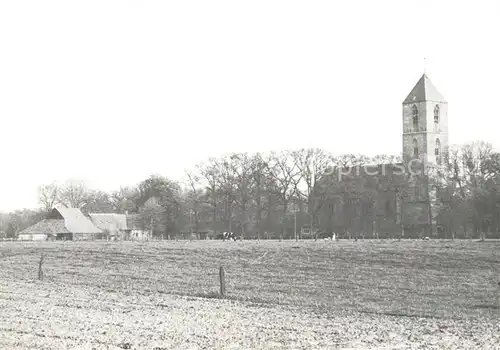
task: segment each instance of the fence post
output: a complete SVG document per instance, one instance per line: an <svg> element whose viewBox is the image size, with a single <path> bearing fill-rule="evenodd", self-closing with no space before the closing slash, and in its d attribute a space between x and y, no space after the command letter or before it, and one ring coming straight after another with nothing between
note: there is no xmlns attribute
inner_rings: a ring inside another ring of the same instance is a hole
<svg viewBox="0 0 500 350"><path fill-rule="evenodd" d="M43 270L42 268L44 256L43 253L40 258L39 264L38 277L39 280L43 280Z"/></svg>
<svg viewBox="0 0 500 350"><path fill-rule="evenodd" d="M221 266L219 270L220 288L220 294L223 298L225 296L226 292L225 275L225 271L223 266Z"/></svg>

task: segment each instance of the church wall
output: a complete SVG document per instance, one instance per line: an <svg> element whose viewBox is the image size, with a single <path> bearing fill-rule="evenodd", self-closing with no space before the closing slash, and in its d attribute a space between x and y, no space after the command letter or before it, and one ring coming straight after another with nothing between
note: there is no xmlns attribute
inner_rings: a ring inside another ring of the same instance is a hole
<svg viewBox="0 0 500 350"><path fill-rule="evenodd" d="M437 102L429 101L425 103L424 108L426 108L428 116L429 116L426 121L427 131L432 132L437 132L448 133L448 104L445 102ZM439 107L439 114L440 118L437 131L434 126L434 110L437 104Z"/></svg>
<svg viewBox="0 0 500 350"><path fill-rule="evenodd" d="M416 139L418 143L419 158L423 160L424 155L428 153L427 144L427 137L425 132L427 129L427 102L418 102L413 104L407 104L403 105L403 159L406 163L413 158L413 140ZM413 124L413 108L414 104L418 110L418 128L415 128Z"/></svg>
<svg viewBox="0 0 500 350"><path fill-rule="evenodd" d="M427 108L427 104L424 100L424 102L420 102L408 104L403 104L403 134L409 133L424 132L426 129L426 121L427 117L426 112ZM418 129L413 128L413 104L417 107L418 111L419 121Z"/></svg>
<svg viewBox="0 0 500 350"><path fill-rule="evenodd" d="M322 230L336 232L345 237L349 231L353 237L357 234L359 238L363 234L366 238L373 237L374 230L380 233L380 237L398 236L401 229L398 216L396 188L401 187L404 182L404 176L396 172L402 170L391 163L386 165L353 168L348 171L344 171L341 177L337 173L332 176L329 183L329 195L323 204L320 213L320 225Z"/></svg>
<svg viewBox="0 0 500 350"><path fill-rule="evenodd" d="M368 238L374 237L374 232L378 232L380 238L400 237L403 225L406 238L417 238L431 234L429 230L428 197L425 176L417 175L408 178L406 174L401 173L400 165L387 164L378 167L378 174L374 167L360 167L343 172L345 175L339 176L335 174L330 178L328 195L324 200L319 216L320 229L329 232L333 231L346 238L349 231L352 237L356 235Z"/></svg>
<svg viewBox="0 0 500 350"><path fill-rule="evenodd" d="M429 112L430 117L428 118L427 123L428 136L427 140L428 158L428 162L433 163L437 162L435 155L436 139L439 139L441 146L441 154L445 153L448 148L448 104L443 102L432 102L427 102L426 108ZM437 104L439 107L439 123L437 124L434 123L434 110Z"/></svg>
<svg viewBox="0 0 500 350"><path fill-rule="evenodd" d="M438 102L428 101L403 105L403 159L407 162L413 159L413 140L416 139L418 143L419 153L419 158L423 161L431 163L436 163L435 151L436 141L438 137L441 145L441 154L447 151L448 145L448 104L444 102ZM416 130L413 125L413 106L417 106L419 119L419 126ZM436 125L434 122L434 110L436 105L439 105L440 115L439 123Z"/></svg>

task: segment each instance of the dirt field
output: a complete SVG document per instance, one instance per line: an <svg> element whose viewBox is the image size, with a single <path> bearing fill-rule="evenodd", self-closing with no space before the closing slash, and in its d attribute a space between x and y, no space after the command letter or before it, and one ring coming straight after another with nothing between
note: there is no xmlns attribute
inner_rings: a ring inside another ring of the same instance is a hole
<svg viewBox="0 0 500 350"><path fill-rule="evenodd" d="M5 242L0 244L0 348L11 349L123 348L140 349L166 348L170 349L327 348L426 348L481 348L492 349L500 347L500 309L498 304L500 273L500 242L448 241L412 241L224 242L218 241L172 242ZM226 268L228 297L225 301L218 298L218 269L222 264ZM38 281L38 263L42 251L45 255L43 281Z"/></svg>

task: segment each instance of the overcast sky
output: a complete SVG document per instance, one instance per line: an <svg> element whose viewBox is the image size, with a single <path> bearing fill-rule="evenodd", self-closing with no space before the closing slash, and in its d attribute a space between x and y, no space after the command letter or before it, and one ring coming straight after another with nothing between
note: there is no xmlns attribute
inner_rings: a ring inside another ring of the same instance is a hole
<svg viewBox="0 0 500 350"><path fill-rule="evenodd" d="M500 1L382 1L271 1L124 1L0 1L0 144L2 152L0 187L0 211L37 206L36 185L71 178L82 179L90 186L108 190L135 184L154 172L179 180L185 169L208 157L227 152L250 152L289 148L320 147L335 153L401 154L401 103L424 72L424 57L428 57L427 74L449 103L450 142L455 144L480 139L491 142L498 148L499 120L498 104L500 73L500 5Z"/></svg>

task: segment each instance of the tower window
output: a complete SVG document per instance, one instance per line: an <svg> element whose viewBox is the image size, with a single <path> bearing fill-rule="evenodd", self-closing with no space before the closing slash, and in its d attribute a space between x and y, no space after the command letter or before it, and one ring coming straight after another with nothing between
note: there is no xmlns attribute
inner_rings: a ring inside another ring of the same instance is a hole
<svg viewBox="0 0 500 350"><path fill-rule="evenodd" d="M415 139L413 139L413 156L414 158L418 158L419 153L418 144L417 140Z"/></svg>
<svg viewBox="0 0 500 350"><path fill-rule="evenodd" d="M439 123L440 117L440 110L439 105L436 105L434 111L434 122L435 124Z"/></svg>
<svg viewBox="0 0 500 350"><path fill-rule="evenodd" d="M435 150L435 155L437 164L440 164L441 162L441 146L439 138L436 139Z"/></svg>
<svg viewBox="0 0 500 350"><path fill-rule="evenodd" d="M417 105L413 105L412 110L412 117L413 127L414 131L418 131L419 120L418 119L418 108L415 106Z"/></svg>

